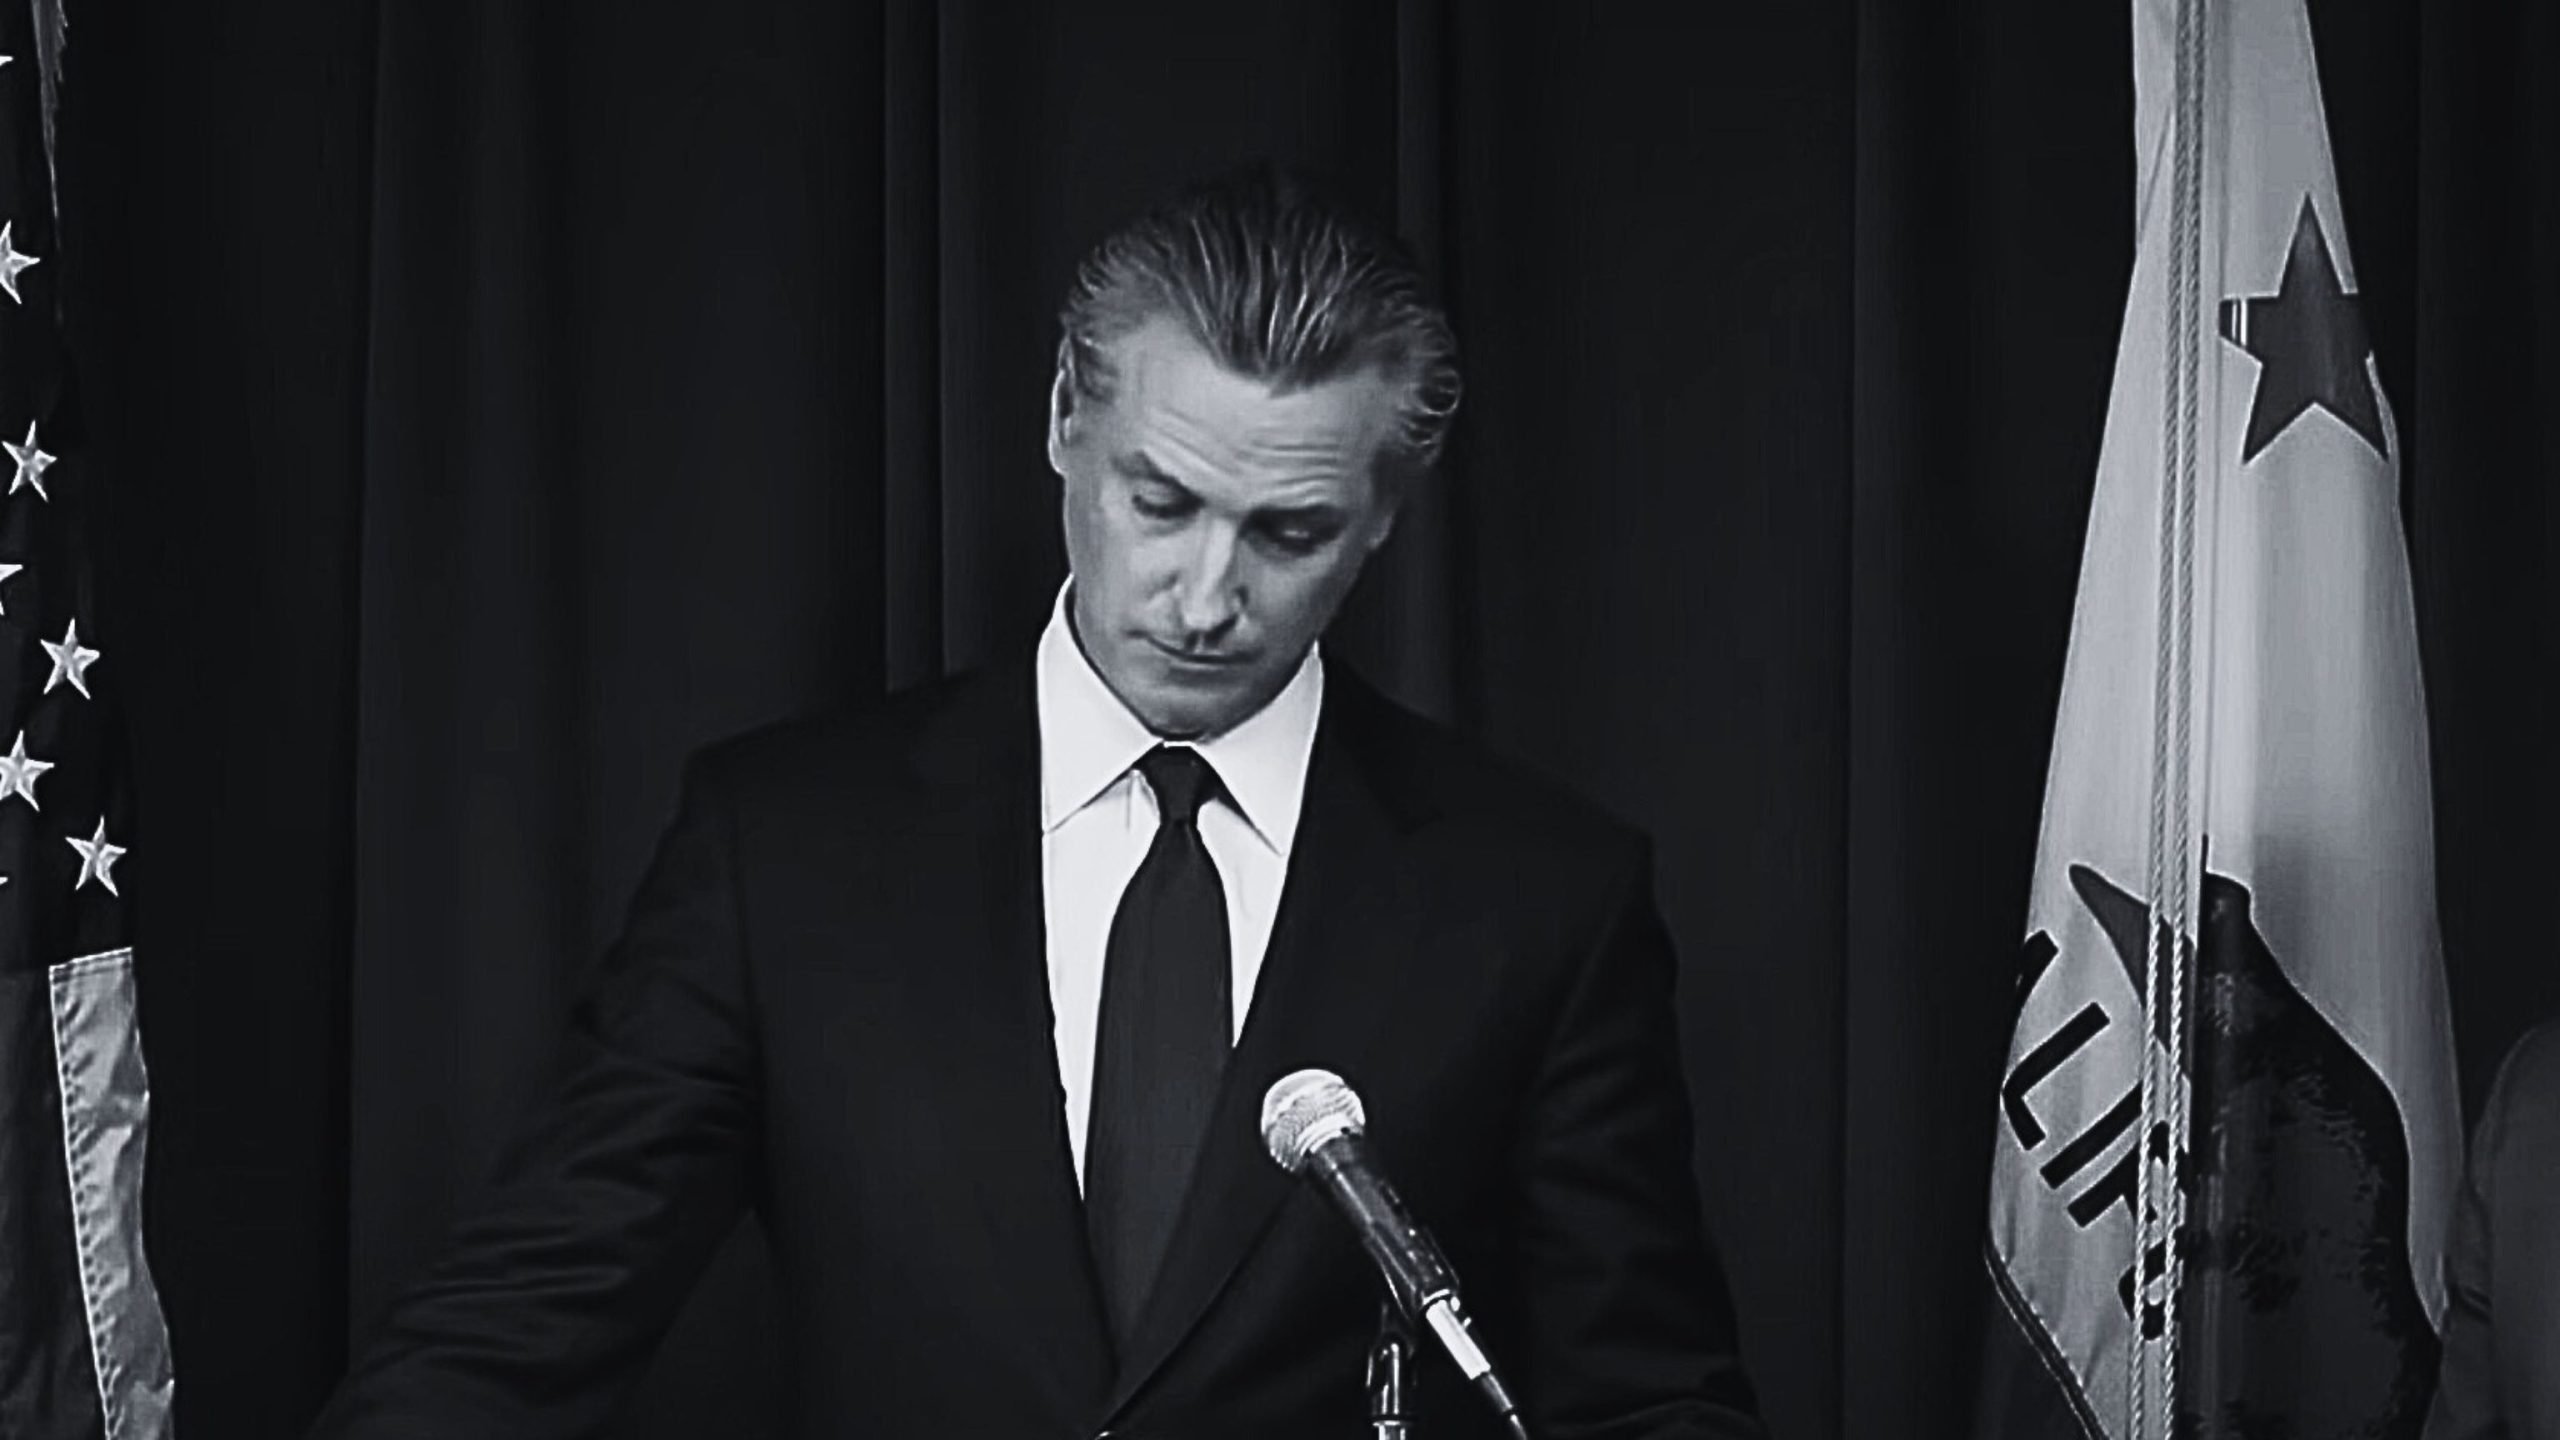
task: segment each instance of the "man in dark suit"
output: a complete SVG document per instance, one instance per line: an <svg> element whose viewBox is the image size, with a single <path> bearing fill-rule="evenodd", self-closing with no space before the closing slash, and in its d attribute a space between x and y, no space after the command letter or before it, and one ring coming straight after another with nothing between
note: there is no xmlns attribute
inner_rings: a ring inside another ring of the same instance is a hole
<svg viewBox="0 0 2560 1440"><path fill-rule="evenodd" d="M2424 1440L2560 1440L2560 1020L2551 1020L2524 1036L2504 1060L2474 1134L2446 1258L2449 1299L2439 1388Z"/></svg>
<svg viewBox="0 0 2560 1440"><path fill-rule="evenodd" d="M1071 574L1037 649L863 712L779 726L702 752L598 988L578 1009L566 1076L436 1264L393 1311L317 1429L344 1440L579 1436L601 1425L744 1206L764 1218L781 1286L797 1434L881 1437L1316 1437L1360 1434L1381 1284L1338 1217L1261 1153L1256 1113L1268 1085L1302 1066L1337 1071L1366 1099L1374 1148L1466 1282L1477 1326L1539 1437L1741 1437L1761 1434L1696 1195L1672 1001L1674 967L1642 835L1385 700L1322 657L1316 640L1439 446L1459 390L1451 335L1398 246L1263 170L1191 192L1108 239L1085 261L1067 305L1048 422ZM1446 1362L1425 1354L1416 1431L1427 1437L1498 1433Z"/></svg>

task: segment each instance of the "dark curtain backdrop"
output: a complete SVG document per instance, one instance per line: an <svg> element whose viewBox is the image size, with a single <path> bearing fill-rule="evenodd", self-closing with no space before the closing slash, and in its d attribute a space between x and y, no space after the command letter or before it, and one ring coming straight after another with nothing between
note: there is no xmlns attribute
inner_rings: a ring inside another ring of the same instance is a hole
<svg viewBox="0 0 2560 1440"><path fill-rule="evenodd" d="M1055 296L1101 229L1179 180L1261 152L1329 169L1398 223L1444 278L1468 355L1470 390L1450 462L1340 623L1337 651L1397 693L1580 785L1655 831L1683 977L1704 1193L1772 1419L1782 1437L1957 1436L1971 1388L1991 1103L2079 552L2132 241L2129 21L2121 2L1831 0L1780 6L1480 6L1448 0L1030 6L639 0L287 0L195 7L75 0L67 118L80 342L117 507L113 655L131 689L151 868L142 984L157 1104L149 1219L192 1437L292 1434L543 1080L566 1005L615 928L690 747L763 719L978 663L1035 632L1062 571L1040 431ZM2534 0L2314 0L2353 252L2401 430L2436 758L2444 927L2468 1091L2560 989L2551 931L2560 529L2560 15ZM625 1436L763 1434L766 1272L751 1232L723 1254L626 1420Z"/></svg>

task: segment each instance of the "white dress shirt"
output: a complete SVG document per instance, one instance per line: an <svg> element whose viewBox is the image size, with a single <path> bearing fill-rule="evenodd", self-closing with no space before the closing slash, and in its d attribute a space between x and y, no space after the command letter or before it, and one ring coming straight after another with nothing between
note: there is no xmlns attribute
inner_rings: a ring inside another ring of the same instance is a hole
<svg viewBox="0 0 2560 1440"><path fill-rule="evenodd" d="M1040 754L1043 898L1048 975L1067 1124L1079 1187L1082 1177L1108 933L1121 897L1153 841L1158 813L1152 790L1132 766L1161 741L1115 695L1087 660L1069 627L1064 587L1035 654ZM1202 806L1197 825L1222 882L1230 934L1232 1021L1240 1034L1269 940L1300 812L1323 689L1322 661L1313 646L1293 677L1265 707L1227 731L1192 745L1216 773L1226 795Z"/></svg>

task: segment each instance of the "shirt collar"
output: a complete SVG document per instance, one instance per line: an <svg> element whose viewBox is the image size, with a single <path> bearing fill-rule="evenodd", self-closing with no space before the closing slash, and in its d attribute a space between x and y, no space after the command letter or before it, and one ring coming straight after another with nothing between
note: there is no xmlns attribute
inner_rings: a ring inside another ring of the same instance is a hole
<svg viewBox="0 0 2560 1440"><path fill-rule="evenodd" d="M1070 581L1060 591L1036 652L1035 664L1042 779L1042 830L1049 832L1105 793L1159 741L1104 682L1072 635L1067 610ZM1311 646L1294 675L1270 702L1235 726L1194 746L1217 774L1233 805L1263 842L1285 858L1293 844L1323 691L1323 667L1318 646Z"/></svg>

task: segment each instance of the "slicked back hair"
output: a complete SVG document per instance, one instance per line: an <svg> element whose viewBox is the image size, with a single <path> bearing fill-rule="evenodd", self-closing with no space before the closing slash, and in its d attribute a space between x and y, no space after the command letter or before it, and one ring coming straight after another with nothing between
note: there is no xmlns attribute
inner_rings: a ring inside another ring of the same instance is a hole
<svg viewBox="0 0 2560 1440"><path fill-rule="evenodd" d="M1106 237L1082 260L1061 312L1060 370L1079 399L1108 404L1115 381L1106 344L1162 315L1177 319L1230 372L1288 391L1378 367L1400 390L1397 430L1388 443L1381 484L1392 489L1436 463L1461 393L1455 340L1442 310L1427 296L1418 264L1396 239L1335 201L1306 176L1264 163L1189 188Z"/></svg>

